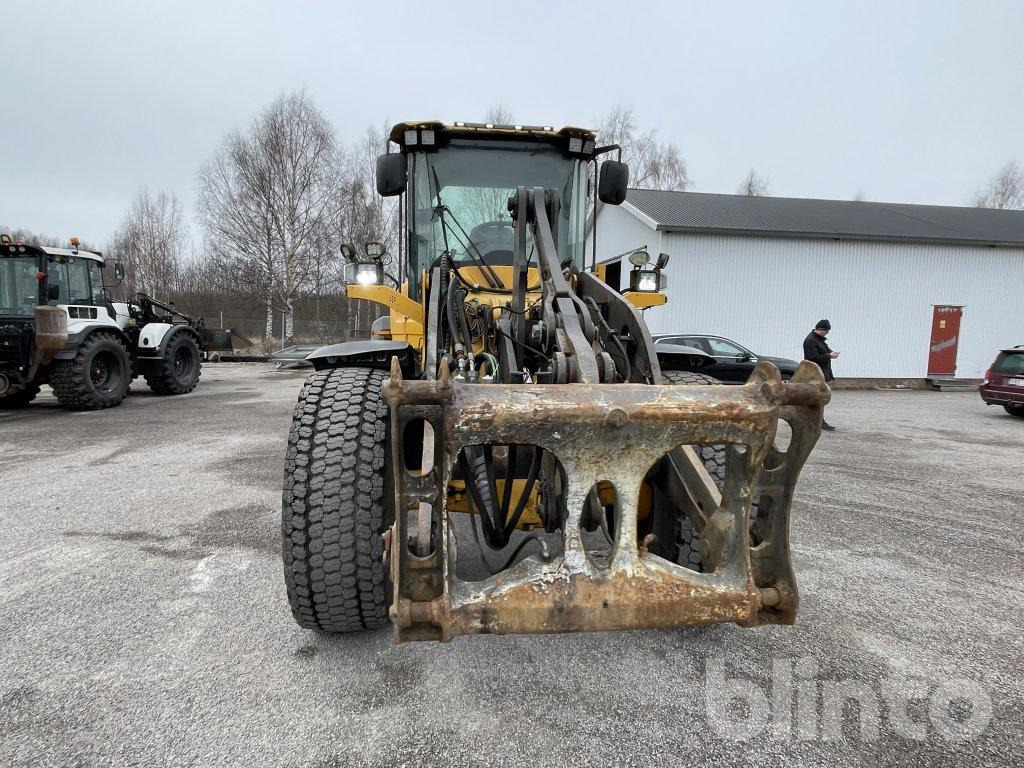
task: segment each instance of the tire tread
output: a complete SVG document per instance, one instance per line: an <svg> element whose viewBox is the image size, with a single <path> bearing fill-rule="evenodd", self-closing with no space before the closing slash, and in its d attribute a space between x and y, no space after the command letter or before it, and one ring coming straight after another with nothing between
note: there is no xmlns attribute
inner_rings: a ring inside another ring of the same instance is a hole
<svg viewBox="0 0 1024 768"><path fill-rule="evenodd" d="M387 374L375 369L345 368L319 372L306 380L294 412L286 456L282 505L282 531L284 576L293 617L302 627L329 632L346 632L377 628L387 624L390 595L387 573L382 562L383 544L380 536L386 524L385 501L388 420L387 407L379 391Z"/></svg>
<svg viewBox="0 0 1024 768"><path fill-rule="evenodd" d="M57 399L64 407L74 410L98 410L119 405L126 395L131 379L131 363L127 348L121 338L113 333L98 331L87 337L80 345L73 359L57 361L53 366L50 381L51 386ZM110 341L118 346L123 354L122 361L124 365L123 375L125 380L124 390L119 397L109 398L100 397L85 384L89 376L86 359L91 350L103 341Z"/></svg>
<svg viewBox="0 0 1024 768"><path fill-rule="evenodd" d="M700 533L695 529L691 520L684 515L680 515L677 521L676 534L677 564L698 571L702 570L700 547ZM708 472L720 490L724 484L725 476L726 454L724 446L698 445L694 447ZM722 385L722 382L708 375L686 371L662 371L662 377L666 383L676 385Z"/></svg>
<svg viewBox="0 0 1024 768"><path fill-rule="evenodd" d="M170 340L171 346L189 342L194 349L196 370L195 376L188 381L183 382L178 380L173 371L173 346L167 349L160 366L160 373L144 375L145 381L153 393L160 395L182 395L193 391L198 384L202 369L199 347L192 336L184 332L180 332Z"/></svg>

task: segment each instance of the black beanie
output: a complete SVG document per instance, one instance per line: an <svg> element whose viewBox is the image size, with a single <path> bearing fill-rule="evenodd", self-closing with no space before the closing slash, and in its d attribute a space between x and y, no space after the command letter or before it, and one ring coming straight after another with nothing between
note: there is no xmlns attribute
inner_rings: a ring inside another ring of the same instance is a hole
<svg viewBox="0 0 1024 768"><path fill-rule="evenodd" d="M814 329L822 329L827 331L831 331L831 325L828 319L819 320Z"/></svg>

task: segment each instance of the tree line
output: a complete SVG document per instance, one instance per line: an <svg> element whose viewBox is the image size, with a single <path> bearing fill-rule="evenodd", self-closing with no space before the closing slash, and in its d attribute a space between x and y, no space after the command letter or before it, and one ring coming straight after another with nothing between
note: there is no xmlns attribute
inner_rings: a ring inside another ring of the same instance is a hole
<svg viewBox="0 0 1024 768"><path fill-rule="evenodd" d="M208 316L227 306L249 318L261 317L260 328L250 327L248 332L294 339L296 310L306 319L343 325L350 331L367 328L378 312L369 302L346 302L340 243L384 242L392 266L400 241L397 198L381 198L375 191L375 158L387 149L388 125L368 126L360 139L346 147L337 140L334 127L305 89L279 96L260 111L247 128L230 131L198 170L195 224L202 237L198 245L192 239L190 222L180 201L171 193L140 188L107 246L105 255L126 264L126 279L117 292L123 298L142 291ZM675 143L661 140L655 129L643 130L634 110L619 104L595 122L602 144L619 144L634 187L684 191L693 187L684 156ZM1008 162L975 197L972 204L980 207L1024 209L1024 173L1016 162ZM752 168L739 184L737 195L771 195L771 179ZM514 116L504 105L495 105L484 116L485 123L514 124ZM10 232L16 239L48 245L65 244L40 234L17 230ZM861 191L853 199L865 199Z"/></svg>
<svg viewBox="0 0 1024 768"><path fill-rule="evenodd" d="M258 312L263 318L262 336L272 337L276 318L285 318L278 331L288 340L295 338L296 307L302 306L304 318L315 305L315 317L347 322L350 330L367 328L378 312L369 302L348 303L343 296L344 266L337 247L342 243L383 242L392 263L384 265L392 273L399 246L398 200L375 194L375 159L387 149L388 125L368 126L360 140L345 148L337 141L333 127L306 90L282 95L266 106L246 129L230 131L198 170L195 222L203 238L198 248L192 244L186 214L174 194L139 189L111 241L107 255L127 265L122 294L142 292L180 302L197 312L217 297L251 316ZM659 140L656 130L641 131L633 110L618 106L597 124L603 141L620 144L637 186L686 191L691 185L683 157L677 145ZM495 105L484 116L485 123L512 124L515 117L503 105Z"/></svg>

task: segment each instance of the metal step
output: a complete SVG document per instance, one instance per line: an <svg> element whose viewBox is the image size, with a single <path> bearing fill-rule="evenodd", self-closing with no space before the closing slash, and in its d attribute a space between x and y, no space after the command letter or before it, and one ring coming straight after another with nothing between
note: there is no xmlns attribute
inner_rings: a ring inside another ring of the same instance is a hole
<svg viewBox="0 0 1024 768"><path fill-rule="evenodd" d="M933 390L938 391L956 392L959 391L973 391L978 389L978 382L968 379L938 378L929 378L925 380Z"/></svg>

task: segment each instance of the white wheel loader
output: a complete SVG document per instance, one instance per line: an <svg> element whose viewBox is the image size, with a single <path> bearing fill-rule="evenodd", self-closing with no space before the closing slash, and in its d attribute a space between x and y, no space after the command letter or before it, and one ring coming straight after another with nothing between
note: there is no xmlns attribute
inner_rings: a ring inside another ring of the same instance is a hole
<svg viewBox="0 0 1024 768"><path fill-rule="evenodd" d="M70 249L15 243L6 235L0 235L0 408L25 407L34 399L43 384L50 384L61 405L75 410L93 410L117 406L124 398L133 379L142 375L154 393L171 395L192 392L199 380L206 333L201 320L197 321L141 293L128 302L111 302L103 282L103 256L80 248L73 237ZM117 263L113 268L119 282L124 276L123 266Z"/></svg>

